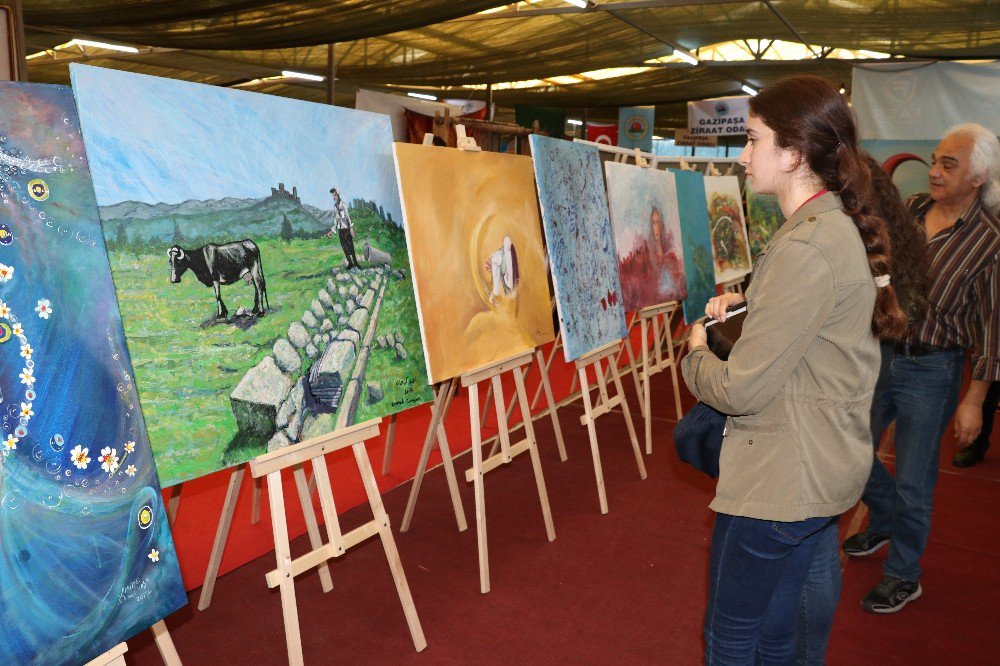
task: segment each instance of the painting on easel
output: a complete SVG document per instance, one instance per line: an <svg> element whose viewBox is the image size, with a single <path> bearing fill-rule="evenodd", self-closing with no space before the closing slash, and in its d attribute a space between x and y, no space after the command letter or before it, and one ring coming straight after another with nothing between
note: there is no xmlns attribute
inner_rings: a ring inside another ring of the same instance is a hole
<svg viewBox="0 0 1000 666"><path fill-rule="evenodd" d="M614 239L597 148L536 135L530 137L535 173L554 285L565 357L570 362L593 350L621 339L627 333Z"/></svg>
<svg viewBox="0 0 1000 666"><path fill-rule="evenodd" d="M746 193L747 225L751 256L755 259L765 248L773 235L783 223L785 219L776 196L759 194L754 192L749 181L745 186Z"/></svg>
<svg viewBox="0 0 1000 666"><path fill-rule="evenodd" d="M158 469L166 486L247 461L258 454L429 401L433 396L422 380L425 370L391 154L391 130L387 116L271 96L84 66L73 66L72 74L115 284Z"/></svg>
<svg viewBox="0 0 1000 666"><path fill-rule="evenodd" d="M674 174L667 171L614 162L605 162L609 203L625 310L635 311L649 306L685 299L687 294L684 255Z"/></svg>
<svg viewBox="0 0 1000 666"><path fill-rule="evenodd" d="M67 86L0 84L0 273L0 433L0 662L11 664L84 663L153 624L187 603L126 349L72 93Z"/></svg>
<svg viewBox="0 0 1000 666"><path fill-rule="evenodd" d="M532 180L531 161L528 157L397 143L394 148L430 382L435 383L516 354L533 349L554 338L541 229Z"/></svg>
<svg viewBox="0 0 1000 666"><path fill-rule="evenodd" d="M715 278L717 284L728 282L741 278L752 270L751 254L748 240L738 177L734 176L704 176L715 265Z"/></svg>
<svg viewBox="0 0 1000 666"><path fill-rule="evenodd" d="M685 271L687 283L687 296L683 302L684 320L689 324L705 315L705 307L709 299L716 295L716 286L714 268L712 242L706 196L704 177L700 172L694 171L671 170L675 178L680 215L681 236L684 244Z"/></svg>

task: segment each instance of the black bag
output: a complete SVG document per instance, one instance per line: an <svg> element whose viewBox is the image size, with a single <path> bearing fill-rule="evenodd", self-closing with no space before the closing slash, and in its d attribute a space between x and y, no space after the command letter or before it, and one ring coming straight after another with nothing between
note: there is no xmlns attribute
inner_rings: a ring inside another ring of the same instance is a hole
<svg viewBox="0 0 1000 666"><path fill-rule="evenodd" d="M726 415L700 401L684 415L675 428L673 436L677 454L680 459L713 478L719 477L719 462L726 422Z"/></svg>

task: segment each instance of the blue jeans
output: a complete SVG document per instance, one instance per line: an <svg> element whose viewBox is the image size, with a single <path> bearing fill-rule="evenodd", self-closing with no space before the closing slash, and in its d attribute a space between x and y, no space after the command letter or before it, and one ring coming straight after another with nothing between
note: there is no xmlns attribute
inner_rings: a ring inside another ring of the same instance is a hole
<svg viewBox="0 0 1000 666"><path fill-rule="evenodd" d="M796 663L800 666L824 665L826 649L836 607L840 596L842 575L839 556L838 522L834 519L819 533L815 550L799 599L796 624Z"/></svg>
<svg viewBox="0 0 1000 666"><path fill-rule="evenodd" d="M710 665L777 664L795 664L796 613L803 584L812 561L816 545L830 518L813 518L796 522L780 522L733 516L719 513L716 517L711 550L710 577L710 597L705 619L706 663Z"/></svg>
<svg viewBox="0 0 1000 666"><path fill-rule="evenodd" d="M889 377L881 396L881 418L877 428L872 424L877 442L887 425L895 420L895 478L876 456L863 498L870 511L869 531L891 537L888 556L883 566L883 573L910 581L919 580L921 573L919 562L928 541L933 494L937 479L941 437L956 408L961 385L964 351L954 350L913 357L894 355L889 368Z"/></svg>

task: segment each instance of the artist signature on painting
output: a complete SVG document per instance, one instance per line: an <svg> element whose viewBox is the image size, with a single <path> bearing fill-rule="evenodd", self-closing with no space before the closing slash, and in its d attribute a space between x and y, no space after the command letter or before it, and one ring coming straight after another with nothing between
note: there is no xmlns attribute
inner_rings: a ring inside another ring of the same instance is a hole
<svg viewBox="0 0 1000 666"><path fill-rule="evenodd" d="M147 583L145 579L137 579L130 582L121 592L118 597L118 605L128 602L136 602L145 600L153 594L153 589Z"/></svg>
<svg viewBox="0 0 1000 666"><path fill-rule="evenodd" d="M390 406L395 407L413 405L420 401L420 387L416 378L405 378L394 381L395 386L402 387L402 397L392 401Z"/></svg>

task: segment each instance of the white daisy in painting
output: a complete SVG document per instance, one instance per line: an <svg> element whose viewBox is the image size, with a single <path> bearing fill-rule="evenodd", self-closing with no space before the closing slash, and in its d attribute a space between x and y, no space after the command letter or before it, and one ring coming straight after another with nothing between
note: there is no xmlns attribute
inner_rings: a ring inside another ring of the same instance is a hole
<svg viewBox="0 0 1000 666"><path fill-rule="evenodd" d="M19 439L13 435L7 435L6 439L3 441L3 445L7 451L16 449Z"/></svg>
<svg viewBox="0 0 1000 666"><path fill-rule="evenodd" d="M125 474L129 476L129 477L133 477L137 474L137 469L135 465L129 464L125 470Z"/></svg>
<svg viewBox="0 0 1000 666"><path fill-rule="evenodd" d="M98 458L98 462L100 463L103 470L113 474L118 468L119 464L119 460L116 449L110 447L106 447L101 450L101 454Z"/></svg>
<svg viewBox="0 0 1000 666"><path fill-rule="evenodd" d="M4 302L0 301L0 318L6 319L10 317L11 311L8 305Z"/></svg>
<svg viewBox="0 0 1000 666"><path fill-rule="evenodd" d="M70 455L72 463L79 469L86 469L91 461L89 454L89 448L82 447L82 445L77 445L71 450Z"/></svg>
<svg viewBox="0 0 1000 666"><path fill-rule="evenodd" d="M135 448L135 441L128 441L124 446L124 450L126 454L130 454L134 452Z"/></svg>
<svg viewBox="0 0 1000 666"><path fill-rule="evenodd" d="M147 556L151 561L155 563L159 561L160 557L159 551L153 548Z"/></svg>
<svg viewBox="0 0 1000 666"><path fill-rule="evenodd" d="M0 282L7 282L11 280L13 276L14 272L14 268L10 266L0 263Z"/></svg>
<svg viewBox="0 0 1000 666"><path fill-rule="evenodd" d="M19 337L23 336L24 332L23 331L23 327L21 323L16 323L12 325L12 331L13 335Z"/></svg>
<svg viewBox="0 0 1000 666"><path fill-rule="evenodd" d="M32 408L32 403L26 403L22 402L21 404L20 415L23 417L28 417L35 416Z"/></svg>
<svg viewBox="0 0 1000 666"><path fill-rule="evenodd" d="M39 317L47 320L52 312L51 302L47 299L39 299L35 311L38 312Z"/></svg>
<svg viewBox="0 0 1000 666"><path fill-rule="evenodd" d="M26 343L20 347L20 355L26 359L31 359L33 352L31 345Z"/></svg>
<svg viewBox="0 0 1000 666"><path fill-rule="evenodd" d="M30 368L24 368L19 375L22 384L24 384L30 387L34 383L36 379L33 375L33 370Z"/></svg>

